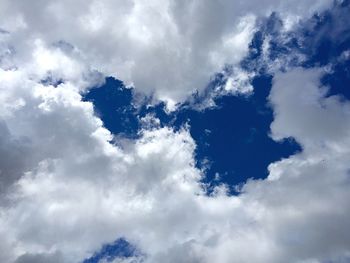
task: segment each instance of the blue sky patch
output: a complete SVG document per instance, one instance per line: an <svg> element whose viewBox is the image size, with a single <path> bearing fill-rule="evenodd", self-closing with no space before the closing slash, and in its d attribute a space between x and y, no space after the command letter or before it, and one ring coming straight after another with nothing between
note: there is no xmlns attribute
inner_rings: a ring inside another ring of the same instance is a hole
<svg viewBox="0 0 350 263"><path fill-rule="evenodd" d="M254 92L251 96L236 96L232 95L220 96L215 99L216 107L200 111L193 109L187 105L181 107L175 112L167 114L164 108L164 104L159 104L150 108L145 106L138 111L132 104L132 90L127 88L118 80L109 77L104 86L91 90L84 98L94 103L97 113L101 118L108 129L115 134L123 134L129 136L136 136L140 126L138 119L152 112L156 117L160 119L163 126L169 126L179 129L188 123L190 127L190 132L197 145L196 154L197 166L201 168L206 167L206 175L204 182L213 186L222 183L226 183L231 186L243 183L249 178L265 178L267 174L267 167L270 163L289 156L301 150L300 146L292 139L276 142L269 137L269 128L273 119L272 110L268 104L267 99L271 86L271 76L259 76L253 80Z"/></svg>
<svg viewBox="0 0 350 263"><path fill-rule="evenodd" d="M89 258L84 260L82 263L97 263L101 261L101 260L105 260L105 262L112 262L114 259L119 258L127 258L141 256L140 252L133 246L123 238L120 238L110 244L106 244L97 252L92 256Z"/></svg>

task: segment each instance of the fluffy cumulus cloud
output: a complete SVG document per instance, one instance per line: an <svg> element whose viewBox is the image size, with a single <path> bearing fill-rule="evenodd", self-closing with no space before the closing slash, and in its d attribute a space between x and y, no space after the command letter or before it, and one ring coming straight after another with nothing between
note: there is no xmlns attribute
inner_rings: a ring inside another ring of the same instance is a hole
<svg viewBox="0 0 350 263"><path fill-rule="evenodd" d="M93 115L92 105L88 102L82 102L78 89L62 83L57 88L35 82L22 72L11 70L1 72L2 93L1 106L3 151L18 158L19 162L6 162L2 167L1 180L3 188L1 200L1 262L78 262L92 254L104 243L112 241L121 236L126 237L141 250L144 262L254 262L320 262L327 259L339 260L349 255L350 234L347 230L350 217L349 210L349 148L350 104L335 96L324 98L326 88L318 86L322 70L298 70L277 74L270 96L270 100L275 110L275 119L272 125L272 136L276 139L293 136L303 145L303 152L271 165L268 179L261 181L251 181L244 186L240 196L228 196L224 186L218 187L211 196L206 195L200 182L202 172L195 168L193 154L195 145L186 128L176 132L168 128L154 128L142 131L140 139L120 147L112 145L110 133L104 129L100 120Z"/></svg>
<svg viewBox="0 0 350 263"><path fill-rule="evenodd" d="M350 257L350 203L350 103L337 95L327 96L327 88L319 84L325 69L297 69L276 73L269 99L274 111L274 120L271 125L271 135L276 141L293 136L301 145L304 151L270 165L268 179L247 181L237 196L229 195L225 185L219 185L209 196L201 180L206 172L197 168L194 154L196 145L186 127L176 131L169 127L160 127L152 117L144 118L145 124L137 139L118 143L95 114L92 103L82 100L82 94L90 87L101 84L104 74L111 74L133 83L139 91L153 92L160 98L178 101L197 88L204 86L211 74L221 70L225 63L238 63L246 51L257 17L276 9L283 13L288 21L326 7L329 1L313 1L307 4L302 1L245 1L149 1L79 1L69 2L0 0L0 66L0 262L19 263L75 263L89 257L103 245L122 237L137 247L141 254L127 258L118 258L113 262L221 262L277 262L346 262ZM239 82L235 77L229 83Z"/></svg>
<svg viewBox="0 0 350 263"><path fill-rule="evenodd" d="M289 27L297 20L329 6L333 1L328 0L298 1L274 1L270 0L258 1L174 1L170 0L164 1L157 0L147 1L112 1L108 0L98 1L36 1L32 3L20 0L2 0L0 4L0 35L3 41L6 37L4 56L15 56L16 65L35 58L39 59L39 68L54 72L59 70L52 65L52 56L64 55L58 63L68 63L67 67L63 75L76 78L86 64L105 74L114 76L133 85L139 90L148 94L154 94L155 98L166 100L170 108L194 91L204 89L213 74L220 72L225 64L237 64L247 52L248 44L255 30L256 21L262 16L269 15L273 10L281 13ZM56 49L48 58L41 45Z"/></svg>

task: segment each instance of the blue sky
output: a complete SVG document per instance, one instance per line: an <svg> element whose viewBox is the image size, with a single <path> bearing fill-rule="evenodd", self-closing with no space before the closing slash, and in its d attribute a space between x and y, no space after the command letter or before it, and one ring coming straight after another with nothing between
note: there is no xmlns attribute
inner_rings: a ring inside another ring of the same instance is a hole
<svg viewBox="0 0 350 263"><path fill-rule="evenodd" d="M314 0L309 2L269 0L263 2L251 1L149 1L86 1L38 2L32 5L19 1L0 0L0 176L0 262L19 263L81 263L234 262L292 262L299 263L348 262L350 257L349 155L350 141L350 34L349 1Z"/></svg>
<svg viewBox="0 0 350 263"><path fill-rule="evenodd" d="M118 80L108 79L104 86L91 90L84 98L94 103L95 110L108 129L116 134L133 138L137 136L138 131L142 128L139 119L148 114L153 114L161 121L159 125L173 127L177 130L187 124L191 135L197 144L196 155L197 167L205 170L206 175L203 181L210 184L209 188L223 182L231 186L234 193L235 186L245 182L248 178L265 178L268 172L266 167L272 162L284 158L301 150L300 146L291 138L278 142L273 141L269 136L269 126L272 120L272 111L268 104L267 99L271 85L271 76L266 75L255 78L252 82L256 92L247 96L239 96L227 95L218 97L215 101L217 106L200 111L196 110L185 104L174 112L167 113L162 104L146 109L136 109L132 104L132 90L128 89ZM251 158L254 158L254 166L250 165Z"/></svg>

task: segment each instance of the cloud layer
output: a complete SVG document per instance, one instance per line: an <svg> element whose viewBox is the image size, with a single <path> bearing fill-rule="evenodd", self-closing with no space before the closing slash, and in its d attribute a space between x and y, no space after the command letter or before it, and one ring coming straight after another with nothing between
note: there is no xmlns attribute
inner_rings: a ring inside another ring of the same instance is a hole
<svg viewBox="0 0 350 263"><path fill-rule="evenodd" d="M2 174L2 184L6 189L1 199L1 262L76 262L89 256L103 244L124 236L144 253L146 262L231 262L233 258L239 262L305 262L320 262L325 259L336 259L347 256L349 252L350 235L348 231L349 211L349 149L350 104L335 96L324 98L325 88L320 88L318 83L322 70L307 70L297 69L287 73L276 74L270 100L275 110L275 119L272 125L272 136L276 139L293 136L302 144L304 152L270 165L270 174L267 180L247 182L240 196L227 196L224 184L210 196L206 195L200 182L202 172L195 168L193 154L195 145L186 128L176 133L169 128L155 128L142 131L141 138L120 148L109 143L111 136L98 118L94 116L91 102L82 102L78 90L67 84L62 84L56 88L33 82L26 74L18 71L2 71L0 75L2 85L1 110L3 137L8 144L2 147L7 153L20 156L21 163L7 162Z"/></svg>
<svg viewBox="0 0 350 263"><path fill-rule="evenodd" d="M229 196L226 185L221 185L209 196L201 180L206 173L196 168L194 153L196 145L186 127L176 131L169 127L158 127L156 119L146 118L139 138L115 145L113 136L94 113L93 104L82 100L82 94L90 87L100 84L107 73L135 83L136 89L176 102L183 99L194 90L205 86L211 74L222 69L225 63L238 63L246 52L257 17L268 14L273 8L285 14L286 19L306 16L329 5L329 1L313 1L312 5L294 1L234 2L222 1L215 4L211 1L151 1L147 3L117 1L76 1L70 6L68 2L38 1L32 3L1 0L0 103L0 261L14 263L68 263L79 262L90 256L104 244L123 237L142 251L142 255L126 259L117 259L116 262L221 262L254 262L261 263L346 261L350 256L349 208L350 103L339 96L327 96L327 87L320 85L320 79L325 72L325 68L305 69L298 68L276 73L269 98L275 118L271 125L271 136L276 140L293 137L303 146L303 152L269 165L269 177L265 180L251 180L242 187L240 196Z"/></svg>
<svg viewBox="0 0 350 263"><path fill-rule="evenodd" d="M107 75L113 76L135 86L137 90L150 94L154 93L156 99L166 100L170 106L184 99L195 90L202 90L208 83L212 75L221 71L226 64L237 64L246 54L251 37L255 30L256 21L274 11L280 12L286 23L286 29L299 19L307 17L316 11L321 11L333 2L329 0L316 0L307 3L303 1L274 1L270 0L258 1L174 1L170 0L164 1L155 0L149 1L112 1L108 0L98 1L38 1L34 4L18 0L13 1L1 0L0 26L5 36L9 54L15 53L15 65L21 64L44 52L38 45L38 40L48 47L54 46L59 49L54 54L62 52L74 61L61 59L58 63L67 68L64 77L77 78L76 74L86 65ZM39 62L41 67L52 71L52 58L42 57ZM231 81L241 78L245 76L234 76Z"/></svg>

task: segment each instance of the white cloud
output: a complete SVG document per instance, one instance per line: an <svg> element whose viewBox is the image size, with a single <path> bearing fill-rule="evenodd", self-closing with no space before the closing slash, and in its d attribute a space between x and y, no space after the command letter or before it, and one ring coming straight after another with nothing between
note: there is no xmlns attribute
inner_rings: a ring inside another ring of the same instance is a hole
<svg viewBox="0 0 350 263"><path fill-rule="evenodd" d="M324 87L318 88L321 69L310 70L305 72L303 69L297 69L283 75L277 75L274 80L275 85L279 86L279 89L273 89L270 95L274 104L274 109L276 116L275 120L272 125L272 135L277 140L284 137L293 136L303 145L309 149L316 147L322 147L326 148L331 147L342 148L347 140L349 133L350 123L344 120L348 119L350 109L348 103L341 103L341 98L337 96L332 96L326 99L322 99L327 93L328 88ZM290 99L295 97L295 101ZM293 84L289 84L292 80Z"/></svg>
<svg viewBox="0 0 350 263"><path fill-rule="evenodd" d="M208 84L211 75L222 70L224 64L237 64L247 52L249 42L255 29L255 17L268 15L272 11L279 11L290 22L293 17L307 17L317 10L322 10L333 2L329 0L315 0L311 2L299 1L274 1L270 0L258 1L174 1L170 0L164 1L157 0L147 1L113 1L109 0L97 1L39 1L33 3L17 0L1 0L0 28L9 32L6 37L6 43L16 51L15 66L21 65L33 55L39 64L37 70L41 72L44 66L57 71L57 65L66 60L64 72L58 72L59 76L76 79L73 74L79 74L83 67L69 56L107 75L111 75L134 85L139 92L154 93L156 99L164 99L174 106L175 103L183 100L195 90L202 90ZM60 41L64 41L74 46L80 55L64 54L59 49L46 54L44 49L37 57L38 45L49 46Z"/></svg>
<svg viewBox="0 0 350 263"><path fill-rule="evenodd" d="M342 260L349 256L350 239L349 224L349 183L350 105L335 96L324 98L326 88L318 83L322 70L306 70L298 69L276 75L270 97L275 114L271 136L277 140L293 136L303 145L303 152L270 165L269 179L247 182L240 196L228 196L224 185L217 188L210 197L205 194L200 183L203 172L194 167L195 144L186 128L176 132L169 128L160 128L152 117L144 119L145 126L139 139L125 143L122 148L111 144L112 135L104 128L101 120L94 115L92 104L81 100L81 92L100 81L100 75L94 73L94 67L106 74L112 73L134 82L137 89L149 91L155 87L157 94L176 101L204 83L212 71L221 70L211 60L213 54L219 57L220 64L231 62L231 50L226 47L232 43L245 44L252 29L247 11L258 14L270 11L271 1L264 1L262 10L257 10L257 2L213 4L208 2L191 1L134 3L120 2L117 9L112 1L92 2L77 2L68 9L66 2L34 1L30 6L24 1L1 1L3 28L11 32L10 36L0 33L5 47L15 47L17 53L5 52L0 61L0 154L5 157L0 161L0 262L22 263L37 262L73 263L90 256L104 244L120 237L126 237L144 253L146 262L243 262L322 262L327 259ZM295 12L302 16L308 11L304 2L284 1L275 7L281 10ZM48 77L66 81L56 87L39 82ZM247 83L243 76L231 81ZM219 18L209 14L223 13ZM329 1L313 1L317 5Z"/></svg>
<svg viewBox="0 0 350 263"><path fill-rule="evenodd" d="M281 73L276 75L270 99L275 111L275 119L272 125L272 136L277 139L293 135L305 147L301 153L270 165L270 174L267 180L247 182L240 197L228 196L224 186L218 187L212 196L206 196L199 182L202 175L194 166L194 153L195 145L186 128L177 132L151 125L150 130L143 130L141 138L125 145L122 149L110 144L111 135L102 126L102 122L94 116L91 102L82 102L78 89L63 83L56 88L39 84L28 77L28 73L18 71L1 71L2 94L1 99L1 116L6 133L5 142L13 143L20 139L27 143L8 148L4 151L21 152L23 147L22 163L17 167L12 181L6 183L8 189L2 197L0 215L1 250L0 257L1 262L28 262L37 261L70 263L79 261L95 252L103 244L121 237L127 238L144 253L146 262L232 262L232 257L239 262L306 262L311 259L318 263L326 259L346 257L349 253L349 180L349 102L343 102L336 97L323 98L324 90L317 83L321 70L295 70L288 73ZM14 108L7 106L20 98L24 101Z"/></svg>

